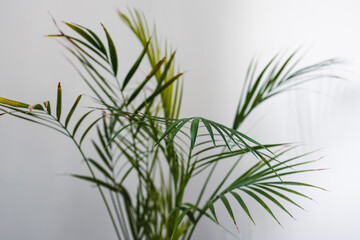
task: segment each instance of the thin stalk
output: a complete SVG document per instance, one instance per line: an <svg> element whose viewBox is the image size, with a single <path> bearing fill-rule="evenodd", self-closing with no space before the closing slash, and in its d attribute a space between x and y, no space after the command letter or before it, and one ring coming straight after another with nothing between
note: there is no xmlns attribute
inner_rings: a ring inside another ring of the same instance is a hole
<svg viewBox="0 0 360 240"><path fill-rule="evenodd" d="M92 177L96 180L96 178L95 174L88 161L84 153L81 148L81 147L77 142L74 137L68 130L59 120L54 117L53 117L59 124L67 133L72 140L76 146L88 168L90 172ZM111 220L112 223L118 239L121 240L120 234L117 228L116 223L115 221L109 205L101 188L99 184L96 184L102 199L104 203Z"/></svg>
<svg viewBox="0 0 360 240"><path fill-rule="evenodd" d="M119 202L116 202L114 198L113 194L109 189L109 194L115 211L120 228L121 228L125 239L130 239L127 230L125 225L124 227L124 223L122 218L121 220L119 213L121 212L120 206L118 206Z"/></svg>

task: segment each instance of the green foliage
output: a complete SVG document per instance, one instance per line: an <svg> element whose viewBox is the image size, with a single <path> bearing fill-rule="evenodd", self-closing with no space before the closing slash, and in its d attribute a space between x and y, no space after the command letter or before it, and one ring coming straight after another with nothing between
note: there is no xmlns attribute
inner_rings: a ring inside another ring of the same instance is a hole
<svg viewBox="0 0 360 240"><path fill-rule="evenodd" d="M253 110L263 102L301 83L322 77L325 70L339 61L333 59L295 70L298 60L295 52L283 61L277 56L272 59L258 75L254 61L250 65L232 128L202 117L179 118L182 95L182 73L176 71L175 54L167 45L161 49L155 29L152 32L143 15L135 11L127 15L119 13L120 17L135 35L144 47L123 80L119 80L117 46L110 33L103 25L102 35L97 35L94 31L79 25L64 22L65 26L76 35L70 35L58 27L59 34L47 35L51 37L62 38L64 47L76 61L73 65L94 96L95 106L84 113L78 108L82 95L77 98L69 110L63 112L62 89L59 82L57 94L56 111L52 114L50 100L40 104L32 105L0 97L1 115L7 114L51 128L65 135L73 140L89 170L90 176L73 174L72 176L96 185L110 217L118 239L190 239L199 221L204 217L220 225L216 212L221 204L236 226L236 215L235 207L242 209L252 222L255 222L244 196L250 197L280 224L273 211L276 207L292 217L290 212L281 201L303 208L291 198L294 196L312 199L293 187L310 187L321 188L302 182L285 180L288 176L322 169L308 169L294 170L313 162L305 160L308 153L292 157L291 153L295 147L282 144L262 144L238 130L240 126ZM188 202L184 200L192 181L199 181L198 175L205 175L202 189L195 202ZM257 160L249 169L240 173L239 165L246 154ZM144 65L146 55L150 68L147 75L137 84L139 67ZM222 165L231 167L223 179L213 178L216 168ZM85 140L90 141L98 156L88 156L82 144ZM88 137L91 131L96 132L96 137ZM136 189L136 195L132 194L128 189ZM338 76L326 75L332 79ZM129 182L129 176L135 177Z"/></svg>

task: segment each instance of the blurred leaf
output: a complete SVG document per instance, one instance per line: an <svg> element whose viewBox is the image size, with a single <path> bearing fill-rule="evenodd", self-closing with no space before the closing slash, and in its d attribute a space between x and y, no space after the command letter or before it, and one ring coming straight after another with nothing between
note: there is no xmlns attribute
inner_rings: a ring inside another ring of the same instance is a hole
<svg viewBox="0 0 360 240"><path fill-rule="evenodd" d="M254 224L255 224L255 223L245 203L241 197L240 196L240 195L235 192L231 192L232 196L233 195L240 205L245 212Z"/></svg>
<svg viewBox="0 0 360 240"><path fill-rule="evenodd" d="M44 104L49 115L51 115L51 106L50 101L46 101L45 103L44 101Z"/></svg>
<svg viewBox="0 0 360 240"><path fill-rule="evenodd" d="M165 59L163 59L159 61L143 81L135 90L129 98L127 104L129 105L136 97L145 86L150 79L154 76L161 67Z"/></svg>
<svg viewBox="0 0 360 240"><path fill-rule="evenodd" d="M197 135L198 131L199 123L199 118L193 118L191 125L190 131L191 135L191 147L192 149L195 145Z"/></svg>
<svg viewBox="0 0 360 240"><path fill-rule="evenodd" d="M106 177L110 180L114 181L115 180L111 177L110 173L106 172L108 171L104 169L106 168L104 168L98 163L94 160L90 158L88 158L88 161L97 169L102 173L103 173L105 177Z"/></svg>
<svg viewBox="0 0 360 240"><path fill-rule="evenodd" d="M27 108L31 105L27 104L20 102L12 100L11 100L4 98L0 97L0 103L11 106L16 107L23 108Z"/></svg>
<svg viewBox="0 0 360 240"><path fill-rule="evenodd" d="M108 32L104 26L103 24L102 26L106 35L107 41L108 41L108 45L110 57L111 62L114 75L116 76L117 75L118 67L118 62L116 50L115 46L111 37Z"/></svg>
<svg viewBox="0 0 360 240"><path fill-rule="evenodd" d="M262 199L252 192L248 190L244 189L240 189L246 193L258 202L272 217L277 221L279 225L281 225L280 223L271 210L265 203Z"/></svg>
<svg viewBox="0 0 360 240"><path fill-rule="evenodd" d="M230 216L237 229L238 229L236 221L231 207L226 197L222 195L221 194L220 198L226 208L226 209Z"/></svg>
<svg viewBox="0 0 360 240"><path fill-rule="evenodd" d="M133 76L137 70L140 65L140 64L144 57L148 49L151 39L145 44L145 45L143 50L138 58L129 71L124 80L123 83L121 90L122 92L126 86Z"/></svg>
<svg viewBox="0 0 360 240"><path fill-rule="evenodd" d="M279 54L275 55L256 77L256 67L257 63L252 62L249 66L236 112L232 129L238 129L242 123L253 110L262 103L280 93L287 91L297 85L311 80L320 79L324 76L326 76L331 79L341 78L336 75L324 75L323 71L327 69L342 62L336 59L331 59L319 62L305 67L298 70L294 70L301 58L294 60L299 50L296 50L288 57L283 61L280 59Z"/></svg>
<svg viewBox="0 0 360 240"><path fill-rule="evenodd" d="M100 45L99 47L98 42L95 41L92 37L93 36L91 36L82 29L76 25L75 24L71 24L66 22L63 23L65 24L71 28L85 39L91 44L96 47L100 50L101 50Z"/></svg>
<svg viewBox="0 0 360 240"><path fill-rule="evenodd" d="M93 183L102 187L104 187L111 191L118 192L121 190L118 187L105 182L98 179L92 178L94 177L80 175L74 174L71 175L71 176Z"/></svg>
<svg viewBox="0 0 360 240"><path fill-rule="evenodd" d="M65 123L65 127L67 127L68 124L78 104L82 96L83 95L79 95L75 102L74 103L70 111L67 116Z"/></svg>
<svg viewBox="0 0 360 240"><path fill-rule="evenodd" d="M89 111L82 116L76 124L73 130L72 136L73 135L74 137L78 129L82 123L88 115L95 111L96 110L91 110Z"/></svg>
<svg viewBox="0 0 360 240"><path fill-rule="evenodd" d="M62 107L62 91L61 84L59 81L58 85L57 94L57 106L56 111L57 109L56 113L57 119L60 120Z"/></svg>

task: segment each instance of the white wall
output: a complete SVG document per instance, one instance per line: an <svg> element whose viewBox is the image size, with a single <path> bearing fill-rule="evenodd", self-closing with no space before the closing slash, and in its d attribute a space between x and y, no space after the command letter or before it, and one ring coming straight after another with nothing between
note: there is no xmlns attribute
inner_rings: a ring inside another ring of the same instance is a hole
<svg viewBox="0 0 360 240"><path fill-rule="evenodd" d="M291 51L301 45L311 49L304 60L305 64L331 57L342 57L349 61L341 72L349 81L322 81L305 86L322 93L318 94L309 91L298 91L283 96L264 106L255 113L252 120L265 116L249 134L257 139L265 141L299 141L312 144L313 148L321 147L326 158L318 165L332 168L328 171L306 176L309 182L323 186L331 192L308 191L318 203L303 201L307 212L293 210L297 222L280 213L280 219L285 228L280 227L254 203L250 204L258 226L254 226L240 213L239 223L243 238L253 240L264 239L360 239L357 229L360 210L357 200L360 196L357 177L359 165L358 155L360 109L359 62L360 47L359 18L360 2L345 0L290 1L286 0L254 1L229 0L223 1L164 1L146 0L141 1L37 0L0 0L0 27L1 31L0 50L0 96L17 98L27 102L38 102L55 96L57 82L62 80L65 97L70 100L83 91L84 86L75 72L62 56L63 49L53 40L42 38L44 34L56 32L47 11L57 19L75 22L95 28L99 22L104 23L119 42L120 69L125 71L132 62L125 59L129 56L134 58L140 48L128 30L122 25L115 12L116 8L137 7L157 23L159 33L171 41L178 50L179 62L183 70L187 70L182 116L201 115L227 124L231 123L242 81L249 61L255 55L266 61L279 50ZM113 231L98 194L85 183L60 174L85 172L79 156L70 141L50 130L8 117L1 117L0 125L0 239L115 239ZM233 239L205 221L200 227L193 239ZM230 221L224 216L224 221L232 229Z"/></svg>

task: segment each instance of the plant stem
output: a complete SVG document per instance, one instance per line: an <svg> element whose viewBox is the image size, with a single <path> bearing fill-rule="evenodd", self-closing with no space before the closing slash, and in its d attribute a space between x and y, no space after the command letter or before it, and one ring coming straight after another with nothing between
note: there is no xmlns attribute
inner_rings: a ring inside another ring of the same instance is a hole
<svg viewBox="0 0 360 240"><path fill-rule="evenodd" d="M54 117L53 117L59 124L67 133L68 135L72 140L76 146L88 168L94 180L96 180L96 178L95 174L90 165L84 153L81 148L81 147L77 142L74 137L68 130L59 120ZM108 203L102 190L99 184L96 184L96 185L104 203L106 207L107 211L109 215L115 231L118 239L121 240L120 234L118 230L112 213Z"/></svg>

